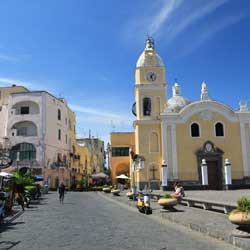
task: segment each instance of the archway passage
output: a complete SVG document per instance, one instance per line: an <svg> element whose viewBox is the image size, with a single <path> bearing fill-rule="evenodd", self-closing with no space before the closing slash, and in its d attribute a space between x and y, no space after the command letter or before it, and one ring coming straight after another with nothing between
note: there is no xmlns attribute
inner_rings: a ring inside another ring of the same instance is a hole
<svg viewBox="0 0 250 250"><path fill-rule="evenodd" d="M223 182L222 165L223 165L222 161L222 157L224 152L220 149L216 147L215 147L213 143L209 141L205 142L202 148L201 148L196 152L198 165L198 169L199 179L200 183L202 183L201 165L202 159L205 159L207 164L208 184L208 189L213 190L221 190L223 186Z"/></svg>

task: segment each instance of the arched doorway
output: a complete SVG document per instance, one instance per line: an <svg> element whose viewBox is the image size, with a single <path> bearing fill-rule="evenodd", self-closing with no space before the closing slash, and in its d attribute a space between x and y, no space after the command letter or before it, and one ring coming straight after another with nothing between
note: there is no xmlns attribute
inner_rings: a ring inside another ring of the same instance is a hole
<svg viewBox="0 0 250 250"><path fill-rule="evenodd" d="M208 189L213 190L221 190L223 186L223 175L222 171L223 167L222 157L224 153L222 150L214 146L214 144L210 141L206 141L208 142L205 142L202 148L201 148L196 152L198 164L198 169L199 179L200 183L202 183L201 178L202 180L201 169L201 165L202 159L205 159L207 164L208 182Z"/></svg>

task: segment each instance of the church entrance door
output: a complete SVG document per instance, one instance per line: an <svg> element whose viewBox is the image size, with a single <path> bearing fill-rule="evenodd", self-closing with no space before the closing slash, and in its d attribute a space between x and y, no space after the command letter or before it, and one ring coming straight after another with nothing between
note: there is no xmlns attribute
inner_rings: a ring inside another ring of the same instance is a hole
<svg viewBox="0 0 250 250"><path fill-rule="evenodd" d="M207 161L208 180L208 189L212 190L216 190L220 189L220 181L221 183L219 176L218 162L216 161Z"/></svg>
<svg viewBox="0 0 250 250"><path fill-rule="evenodd" d="M203 144L203 146L196 152L198 164L198 169L199 179L200 183L202 183L202 179L201 166L202 159L205 159L207 164L208 184L208 189L213 190L218 190L222 189L223 185L222 162L223 151L217 147L215 147L213 143L210 141L208 141Z"/></svg>

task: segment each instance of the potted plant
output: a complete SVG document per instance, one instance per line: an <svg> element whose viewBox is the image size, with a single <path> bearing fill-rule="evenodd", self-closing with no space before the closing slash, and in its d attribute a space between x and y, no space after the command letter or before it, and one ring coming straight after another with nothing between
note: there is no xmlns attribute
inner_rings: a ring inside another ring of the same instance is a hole
<svg viewBox="0 0 250 250"><path fill-rule="evenodd" d="M165 195L158 200L158 204L164 208L165 209L171 209L175 206L176 206L178 202L176 198L173 198L170 194L166 193Z"/></svg>
<svg viewBox="0 0 250 250"><path fill-rule="evenodd" d="M110 193L111 192L111 188L106 185L105 185L103 189L103 192L108 193Z"/></svg>
<svg viewBox="0 0 250 250"><path fill-rule="evenodd" d="M241 197L237 202L237 205L236 209L232 211L229 215L229 220L232 221L230 222L239 226L237 229L238 231L235 236L248 237L250 237L250 198L245 197ZM240 231L242 231L243 232L238 232Z"/></svg>

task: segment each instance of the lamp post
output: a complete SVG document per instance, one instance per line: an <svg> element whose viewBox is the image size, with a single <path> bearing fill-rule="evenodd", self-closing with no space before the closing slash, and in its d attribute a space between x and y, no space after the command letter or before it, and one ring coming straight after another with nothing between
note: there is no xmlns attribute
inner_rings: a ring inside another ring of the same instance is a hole
<svg viewBox="0 0 250 250"><path fill-rule="evenodd" d="M137 186L135 184L135 171L139 171L143 169L144 169L144 164L145 160L142 157L138 156L137 159L133 160L131 169L133 173L133 184L132 188L133 198L134 202L136 200L136 196ZM138 188L139 190L139 187Z"/></svg>

